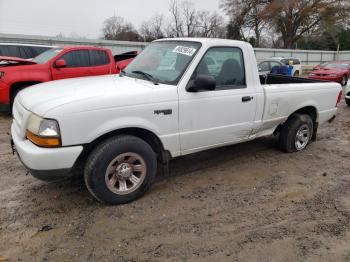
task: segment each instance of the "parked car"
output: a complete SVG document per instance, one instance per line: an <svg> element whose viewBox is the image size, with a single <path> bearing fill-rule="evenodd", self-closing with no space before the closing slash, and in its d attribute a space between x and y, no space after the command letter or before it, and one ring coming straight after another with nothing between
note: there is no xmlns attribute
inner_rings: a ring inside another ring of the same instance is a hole
<svg viewBox="0 0 350 262"><path fill-rule="evenodd" d="M279 134L279 146L285 152L303 151L316 137L318 126L334 118L341 95L341 86L336 83L275 75L269 75L259 78L254 51L251 45L240 41L213 39L182 38L158 40L152 43L128 65L124 72L118 75L71 79L40 84L22 91L16 97L13 110L14 119L11 128L14 148L22 162L32 175L42 180L53 181L68 177L82 166L86 185L93 196L100 201L111 204L127 203L141 197L150 187L155 178L157 166L167 167L169 159L213 148L249 141L259 137ZM213 75L208 71L207 57L211 57L220 62L220 71ZM164 69L162 60L167 60L175 55L176 61L172 69Z"/></svg>
<svg viewBox="0 0 350 262"><path fill-rule="evenodd" d="M26 59L31 59L46 51L50 49L55 48L54 46L38 45L27 44L11 43L0 43L0 56L15 57Z"/></svg>
<svg viewBox="0 0 350 262"><path fill-rule="evenodd" d="M323 63L315 67L311 73L309 74L309 78L314 79L324 80L337 82L341 84L342 86L346 86L349 78L350 72L350 62L348 61L331 61L333 62Z"/></svg>
<svg viewBox="0 0 350 262"><path fill-rule="evenodd" d="M297 77L301 75L302 75L302 66L301 61L299 58L291 57L271 57L269 59L281 62L284 65L289 65L291 61L292 62L293 68L292 72L292 76Z"/></svg>
<svg viewBox="0 0 350 262"><path fill-rule="evenodd" d="M119 73L119 69L117 69L115 60L110 50L102 48L82 46L83 47L76 46L74 47L58 47L48 50L31 60L9 57L0 57L0 61L6 64L0 64L0 111L9 111L16 95L21 90L32 85L48 81L79 77ZM126 63L120 65L121 69L125 69ZM120 59L118 63L123 62Z"/></svg>
<svg viewBox="0 0 350 262"><path fill-rule="evenodd" d="M264 60L258 64L258 70L259 74L267 74L271 73L272 68L276 66L278 66L280 67L285 65L280 62L281 61L271 60Z"/></svg>
<svg viewBox="0 0 350 262"><path fill-rule="evenodd" d="M312 70L318 70L324 66L324 65L328 64L328 62L324 62L322 63L321 63L315 66Z"/></svg>

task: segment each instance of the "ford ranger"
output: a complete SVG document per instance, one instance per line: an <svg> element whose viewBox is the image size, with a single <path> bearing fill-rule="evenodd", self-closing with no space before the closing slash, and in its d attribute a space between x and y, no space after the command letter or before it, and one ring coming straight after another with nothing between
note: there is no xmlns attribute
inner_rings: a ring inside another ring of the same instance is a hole
<svg viewBox="0 0 350 262"><path fill-rule="evenodd" d="M169 159L213 148L240 143L264 136L279 135L279 147L286 152L302 151L315 139L319 125L334 118L341 98L341 86L335 83L276 75L259 76L253 48L248 43L230 40L185 38L187 39L166 39L153 42L131 62L121 74L54 81L33 86L20 92L14 102L14 120L11 128L12 144L21 161L33 176L41 180L52 181L67 177L82 168L87 188L97 200L111 204L127 203L140 197L150 188L159 167L167 167ZM216 67L208 66L208 60L215 60Z"/></svg>

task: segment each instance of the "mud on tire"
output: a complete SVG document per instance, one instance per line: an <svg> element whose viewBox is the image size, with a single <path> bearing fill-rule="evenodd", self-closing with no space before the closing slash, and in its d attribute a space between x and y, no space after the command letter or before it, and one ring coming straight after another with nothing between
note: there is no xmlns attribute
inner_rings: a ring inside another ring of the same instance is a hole
<svg viewBox="0 0 350 262"><path fill-rule="evenodd" d="M293 114L282 127L279 138L279 146L281 150L288 153L300 151L304 150L310 143L312 139L313 133L313 122L310 116L305 114Z"/></svg>
<svg viewBox="0 0 350 262"><path fill-rule="evenodd" d="M87 188L94 197L101 202L114 205L128 203L141 197L150 187L155 178L157 167L157 160L156 155L150 145L143 140L137 137L128 135L120 135L106 140L96 147L90 154L87 160L84 172L84 178Z"/></svg>

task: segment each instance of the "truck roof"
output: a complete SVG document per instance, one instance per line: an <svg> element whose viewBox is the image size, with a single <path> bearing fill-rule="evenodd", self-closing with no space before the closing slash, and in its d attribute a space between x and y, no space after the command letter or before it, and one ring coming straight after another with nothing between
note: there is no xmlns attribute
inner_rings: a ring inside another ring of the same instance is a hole
<svg viewBox="0 0 350 262"><path fill-rule="evenodd" d="M110 50L107 48L92 46L59 46L55 48L61 48L65 50L69 49L70 50L83 50L81 49L90 50Z"/></svg>
<svg viewBox="0 0 350 262"><path fill-rule="evenodd" d="M226 39L214 38L166 38L162 39L156 40L153 42L170 41L186 41L199 42L203 44L210 42L211 43L226 44L230 43L233 44L240 44L251 45L248 43L243 41Z"/></svg>

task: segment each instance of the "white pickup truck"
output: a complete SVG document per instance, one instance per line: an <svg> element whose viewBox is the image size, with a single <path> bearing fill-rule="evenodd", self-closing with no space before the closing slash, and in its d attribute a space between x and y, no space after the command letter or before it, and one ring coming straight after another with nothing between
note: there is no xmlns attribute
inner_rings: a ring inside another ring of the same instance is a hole
<svg viewBox="0 0 350 262"><path fill-rule="evenodd" d="M280 147L285 153L304 150L316 137L318 125L334 119L341 96L340 84L275 75L259 76L253 49L250 44L238 41L214 39L166 39L153 42L119 75L93 77L56 81L37 85L22 91L16 98L13 109L14 120L11 128L12 144L22 162L32 175L42 180L53 181L69 176L76 170L83 167L86 186L93 196L100 201L111 204L127 203L143 195L150 187L159 167L166 166L170 159L208 149L239 143L260 137L279 134ZM209 65L213 59L216 66Z"/></svg>

